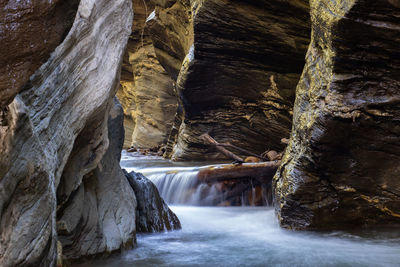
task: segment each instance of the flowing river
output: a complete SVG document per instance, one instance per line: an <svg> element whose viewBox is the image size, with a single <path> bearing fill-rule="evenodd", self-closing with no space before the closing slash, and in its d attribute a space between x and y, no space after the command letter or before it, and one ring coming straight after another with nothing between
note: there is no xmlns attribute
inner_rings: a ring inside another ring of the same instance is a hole
<svg viewBox="0 0 400 267"><path fill-rule="evenodd" d="M155 182L168 203L173 203L170 207L178 216L182 225L182 230L155 234L138 234L137 239L138 247L106 260L98 260L81 266L185 266L364 266L400 266L400 233L398 228L373 230L362 230L347 232L295 232L280 228L276 219L273 208L267 207L220 207L198 206L208 204L204 194L216 194L212 188L199 188L193 191L193 196L181 196L179 190L186 189L191 185L191 180L201 163L173 163L157 158L133 158L124 152L121 164L125 169L142 172Z"/></svg>

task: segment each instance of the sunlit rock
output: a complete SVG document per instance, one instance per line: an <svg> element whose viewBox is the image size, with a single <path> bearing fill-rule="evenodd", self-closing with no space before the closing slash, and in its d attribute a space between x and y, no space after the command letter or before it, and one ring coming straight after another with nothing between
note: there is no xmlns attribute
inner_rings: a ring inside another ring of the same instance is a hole
<svg viewBox="0 0 400 267"><path fill-rule="evenodd" d="M310 29L308 1L231 1L223 0L193 1L177 0L165 6L159 5L155 10L154 18L148 21L156 53L161 63L175 81L182 108L170 138L168 155L174 159L202 159L222 156L204 146L198 137L207 131L219 142L228 142L260 154L268 149L282 150L281 138L289 136L296 85L304 65L304 58L309 41Z"/></svg>
<svg viewBox="0 0 400 267"><path fill-rule="evenodd" d="M125 125L126 135L124 147L130 147L131 145L144 148L150 148L161 145L166 143L173 122L177 107L177 97L174 91L173 81L161 65L155 54L153 43L149 36L147 24L147 20L151 12L154 8L154 4L150 1L134 0L133 2L135 13L135 17L132 27L132 32L124 58L124 62L122 70L121 85L117 95L120 100L125 112Z"/></svg>

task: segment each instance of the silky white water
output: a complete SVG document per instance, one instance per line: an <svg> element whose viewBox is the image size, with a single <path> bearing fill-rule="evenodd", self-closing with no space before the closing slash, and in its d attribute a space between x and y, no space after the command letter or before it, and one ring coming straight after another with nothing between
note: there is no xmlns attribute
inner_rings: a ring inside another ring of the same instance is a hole
<svg viewBox="0 0 400 267"><path fill-rule="evenodd" d="M273 210L269 208L243 207L195 207L171 206L172 210L177 214L182 224L182 230L157 234L137 235L138 247L123 254L104 261L99 261L83 266L119 266L123 267L136 266L278 266L400 266L400 237L398 233L391 231L369 231L354 233L337 232L327 233L315 233L295 232L282 229L277 224Z"/></svg>
<svg viewBox="0 0 400 267"><path fill-rule="evenodd" d="M222 201L222 194L220 197L214 185L199 184L196 177L200 169L209 165L211 163L197 162L176 163L155 157L150 158L142 157L137 157L133 158L126 152L122 154L121 166L129 172L131 171L140 172L148 178L155 184L164 200L169 204L178 205L196 205L209 206Z"/></svg>
<svg viewBox="0 0 400 267"><path fill-rule="evenodd" d="M188 206L171 206L172 210L176 213L182 223L182 230L155 234L138 234L137 239L137 248L112 257L107 260L95 261L89 264L84 264L79 266L119 266L123 267L134 266L230 266L361 266L400 266L400 233L398 229L363 230L343 232L296 232L283 229L279 227L273 209L268 207L210 207ZM158 159L152 159L152 163L137 163L141 169L148 169L150 165L159 164L160 168L174 168L174 164ZM122 161L123 166L130 163ZM179 164L178 168L185 167Z"/></svg>

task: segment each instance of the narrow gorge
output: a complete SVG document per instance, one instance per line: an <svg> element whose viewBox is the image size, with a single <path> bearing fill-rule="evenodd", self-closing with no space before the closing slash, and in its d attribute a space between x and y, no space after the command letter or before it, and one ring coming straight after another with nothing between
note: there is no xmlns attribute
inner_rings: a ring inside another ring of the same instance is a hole
<svg viewBox="0 0 400 267"><path fill-rule="evenodd" d="M400 0L236 0L68 0L33 1L0 0L0 266L350 266L398 266L400 258Z"/></svg>

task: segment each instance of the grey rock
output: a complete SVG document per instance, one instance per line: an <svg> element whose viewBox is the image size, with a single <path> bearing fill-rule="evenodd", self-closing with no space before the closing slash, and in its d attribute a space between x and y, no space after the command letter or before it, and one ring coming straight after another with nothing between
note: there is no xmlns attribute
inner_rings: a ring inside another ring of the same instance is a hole
<svg viewBox="0 0 400 267"><path fill-rule="evenodd" d="M168 230L176 230L181 228L180 222L177 216L170 210L168 206L161 197L155 185L147 178L140 173L132 172L128 173L124 170L126 177L134 191L136 195L138 204L137 208L136 223L137 232L158 232Z"/></svg>
<svg viewBox="0 0 400 267"><path fill-rule="evenodd" d="M107 105L113 96L118 85L120 65L132 22L131 0L102 1L81 0L75 21L68 35L52 54L50 58L32 77L25 90L19 94L7 108L6 122L0 126L0 259L2 266L51 266L55 264L57 235L56 230L57 188L77 138L89 123L100 121L99 117L107 118ZM86 169L83 173L97 166L107 147L108 139L105 133L106 127L102 122L96 134L100 135L103 130L102 143L88 162L83 162ZM82 194L78 189L77 195ZM71 220L70 224L77 223ZM78 183L73 183L78 188Z"/></svg>
<svg viewBox="0 0 400 267"><path fill-rule="evenodd" d="M57 214L58 237L63 246L63 258L68 261L75 261L83 257L87 258L92 256L108 254L126 248L131 248L135 243L135 222L136 200L134 193L119 165L124 138L123 117L123 110L115 98L114 103L109 113L108 124L108 138L110 142L107 150L95 169L80 177L80 172L71 172L78 161L76 158L83 160L85 154L78 154L70 159L69 166L65 168L65 172L73 173L73 175L63 174L62 180L70 179L81 180L79 187L69 194L68 201L64 201L64 204L60 205ZM58 194L70 192L59 190L66 187L59 187ZM80 143L79 148L85 147Z"/></svg>

